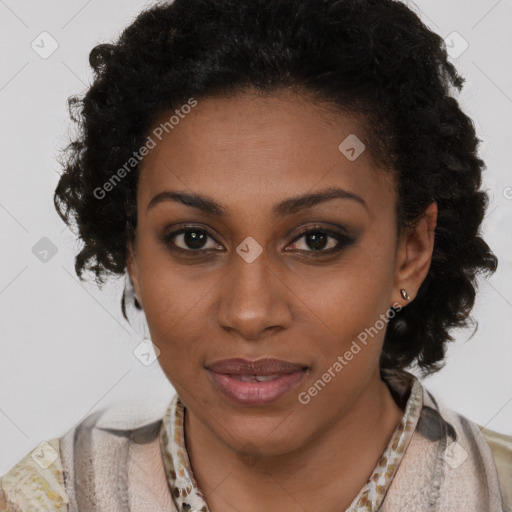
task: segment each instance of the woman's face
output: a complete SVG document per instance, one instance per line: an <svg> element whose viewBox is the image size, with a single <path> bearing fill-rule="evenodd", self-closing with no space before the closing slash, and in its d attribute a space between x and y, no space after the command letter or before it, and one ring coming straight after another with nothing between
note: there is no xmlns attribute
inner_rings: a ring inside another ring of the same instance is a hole
<svg viewBox="0 0 512 512"><path fill-rule="evenodd" d="M299 96L284 92L265 98L247 93L238 97L202 99L161 136L151 135L156 144L142 163L138 187L138 221L136 241L127 266L148 322L152 342L160 349L159 363L193 418L215 437L235 450L255 445L260 453L279 454L297 449L346 417L349 411L372 393L379 378L378 364L391 305L405 304L398 291L403 287L413 297L429 265L411 262L423 249L421 243L407 247L407 239L397 236L395 212L396 196L390 174L374 169L367 149L360 154L364 135L354 118L326 113ZM214 363L237 357L252 361L268 358L283 360L294 365L251 369L242 363L215 368ZM335 192L330 199L314 196L325 191ZM261 375L259 381L240 373Z"/></svg>

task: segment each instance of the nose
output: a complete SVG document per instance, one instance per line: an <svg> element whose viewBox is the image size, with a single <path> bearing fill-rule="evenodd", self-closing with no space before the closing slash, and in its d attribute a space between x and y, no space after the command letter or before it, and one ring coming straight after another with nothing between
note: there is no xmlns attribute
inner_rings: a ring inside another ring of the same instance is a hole
<svg viewBox="0 0 512 512"><path fill-rule="evenodd" d="M249 263L236 254L230 272L226 275L219 292L218 322L221 327L232 334L244 339L256 341L272 333L290 327L292 318L289 301L290 297L290 292L278 270L270 267L268 256L264 252L254 261Z"/></svg>

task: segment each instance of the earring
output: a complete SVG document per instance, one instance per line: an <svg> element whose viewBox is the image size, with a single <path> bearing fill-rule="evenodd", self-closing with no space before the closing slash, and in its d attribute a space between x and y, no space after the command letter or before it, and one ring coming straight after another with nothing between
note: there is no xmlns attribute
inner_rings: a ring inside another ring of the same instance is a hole
<svg viewBox="0 0 512 512"><path fill-rule="evenodd" d="M400 288L400 293L403 299L405 300L409 300L411 299L406 290L402 288L401 290Z"/></svg>

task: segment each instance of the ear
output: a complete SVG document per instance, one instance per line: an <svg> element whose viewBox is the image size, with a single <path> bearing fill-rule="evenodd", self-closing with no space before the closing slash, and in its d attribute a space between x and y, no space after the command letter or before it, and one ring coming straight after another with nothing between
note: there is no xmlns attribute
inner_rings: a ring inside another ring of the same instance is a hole
<svg viewBox="0 0 512 512"><path fill-rule="evenodd" d="M409 227L404 229L399 238L398 243L395 276L395 284L393 292L393 298L395 302L404 306L417 295L418 290L426 277L430 267L434 245L435 234L435 230L437 223L437 204L434 200L426 209L423 214L418 220L414 227ZM405 302L400 291L403 287L411 299Z"/></svg>
<svg viewBox="0 0 512 512"><path fill-rule="evenodd" d="M130 280L135 291L135 296L137 300L141 307L143 307L140 290L138 266L136 258L135 248L132 242L128 243L127 264L127 269Z"/></svg>

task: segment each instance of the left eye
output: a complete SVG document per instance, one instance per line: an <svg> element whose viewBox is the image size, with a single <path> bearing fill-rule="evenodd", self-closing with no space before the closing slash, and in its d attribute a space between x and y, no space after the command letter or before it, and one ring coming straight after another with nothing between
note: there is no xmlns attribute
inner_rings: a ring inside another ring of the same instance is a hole
<svg viewBox="0 0 512 512"><path fill-rule="evenodd" d="M292 245L292 248L308 252L333 252L342 248L350 243L352 241L345 235L325 229L311 229L304 232L296 239ZM302 246L307 248L295 247L298 245L298 241L304 239Z"/></svg>

